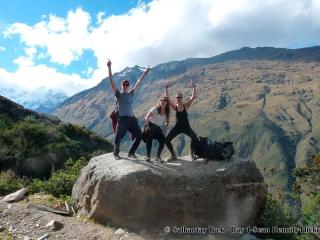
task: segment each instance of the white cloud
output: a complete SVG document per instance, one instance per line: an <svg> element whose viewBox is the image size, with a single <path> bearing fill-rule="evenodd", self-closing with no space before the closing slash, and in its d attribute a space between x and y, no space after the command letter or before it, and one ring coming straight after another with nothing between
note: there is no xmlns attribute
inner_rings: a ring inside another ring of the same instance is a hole
<svg viewBox="0 0 320 240"><path fill-rule="evenodd" d="M97 15L97 24L100 25L103 21L103 17L104 19L105 13L103 12L99 12Z"/></svg>
<svg viewBox="0 0 320 240"><path fill-rule="evenodd" d="M22 23L16 23L11 25L5 32L5 36L9 37L15 34L19 34L21 41L29 47L39 47L45 49L50 57L50 59L53 63L57 63L65 65L69 65L73 61L79 59L85 48L90 48L90 46L86 43L88 38L88 29L91 19L88 13L79 8L74 11L70 11L66 19L55 17L57 16L50 15L48 21L43 20L32 27Z"/></svg>
<svg viewBox="0 0 320 240"><path fill-rule="evenodd" d="M155 0L147 4L141 3L126 14L115 16L106 16L104 12L99 12L96 16L92 16L80 8L69 12L66 18L50 15L33 26L21 23L15 23L8 28L5 33L7 37L18 35L27 48L26 56L18 58L15 62L20 65L19 71L27 71L27 64L33 71L37 69L46 70L41 74L46 83L68 89L63 83L73 84L73 89L80 89L85 86L92 86L106 74L106 60L109 56L113 62L113 71L118 71L127 66L139 65L144 66L157 64L173 60L179 60L190 57L208 57L222 52L239 48L245 46L273 46L280 47L307 46L311 44L320 44L320 2L316 0L270 0L266 1L256 0ZM82 79L76 74L69 76L60 73L49 67L32 65L30 61L35 57L39 59L49 57L52 62L68 66L71 62L79 59L85 50L92 50L97 61L98 68L94 70L90 69L79 69L79 73L86 72L92 76L88 79ZM40 82L28 77L28 81ZM54 85L48 81L55 81ZM60 76L64 81L57 79ZM54 79L49 77L55 75ZM49 74L48 78L45 74Z"/></svg>
<svg viewBox="0 0 320 240"><path fill-rule="evenodd" d="M33 59L36 53L37 53L37 49L34 47L29 48L25 49L26 56L32 59L32 57Z"/></svg>
<svg viewBox="0 0 320 240"><path fill-rule="evenodd" d="M101 76L96 79L85 79L81 78L78 74L71 74L71 75L58 72L58 71L45 65L33 65L28 59L24 58L20 58L14 61L19 65L19 69L15 72L10 72L0 67L0 87L15 87L17 86L24 89L34 89L42 87L61 90L70 96L80 91L90 87L92 83L97 84L101 80Z"/></svg>
<svg viewBox="0 0 320 240"><path fill-rule="evenodd" d="M51 33L63 33L66 29L66 21L64 19L51 15L49 17L49 21L47 25L48 29Z"/></svg>
<svg viewBox="0 0 320 240"><path fill-rule="evenodd" d="M0 46L0 51L5 51L6 49L4 47Z"/></svg>
<svg viewBox="0 0 320 240"><path fill-rule="evenodd" d="M88 69L84 69L82 72L83 75L90 76L94 73L94 69L92 67L88 67Z"/></svg>
<svg viewBox="0 0 320 240"><path fill-rule="evenodd" d="M26 69L30 67L34 66L34 64L32 60L33 59L31 59L28 57L27 57L24 56L20 57L14 60L13 63L14 63L18 65L19 65L19 69Z"/></svg>
<svg viewBox="0 0 320 240"><path fill-rule="evenodd" d="M272 46L281 47L304 46L320 42L320 28L319 1L302 0L298 1L282 0L271 0L267 1L253 0L161 0L152 2L146 5L142 5L121 16L114 16L104 19L99 27L93 29L90 35L93 49L97 57L99 67L105 66L106 56L110 57L116 65L117 69L136 64L141 65L156 64L173 60L179 60L191 57L207 57L227 51L247 46Z"/></svg>

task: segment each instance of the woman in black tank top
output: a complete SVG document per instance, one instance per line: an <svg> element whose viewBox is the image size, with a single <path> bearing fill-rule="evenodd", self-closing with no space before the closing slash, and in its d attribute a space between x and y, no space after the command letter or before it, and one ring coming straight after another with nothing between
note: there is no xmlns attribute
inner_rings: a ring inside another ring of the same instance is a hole
<svg viewBox="0 0 320 240"><path fill-rule="evenodd" d="M183 106L183 111L179 112L176 105L176 109L175 107L176 114L175 114L176 116L176 125L184 128L189 127L190 127L189 121L188 120L188 116L187 112L185 108L185 106L183 103L184 108Z"/></svg>
<svg viewBox="0 0 320 240"><path fill-rule="evenodd" d="M176 123L169 133L166 138L166 144L171 154L171 158L168 159L168 161L172 161L177 159L177 157L172 145L171 142L173 138L182 133L183 133L190 137L191 139L191 155L194 160L194 145L197 138L197 136L193 130L191 128L188 118L187 110L191 105L195 98L195 86L193 83L193 89L191 98L185 102L184 103L182 99L183 97L181 93L176 94L176 102L173 102L170 98L168 91L168 86L166 86L166 95L168 102L172 109L176 111Z"/></svg>

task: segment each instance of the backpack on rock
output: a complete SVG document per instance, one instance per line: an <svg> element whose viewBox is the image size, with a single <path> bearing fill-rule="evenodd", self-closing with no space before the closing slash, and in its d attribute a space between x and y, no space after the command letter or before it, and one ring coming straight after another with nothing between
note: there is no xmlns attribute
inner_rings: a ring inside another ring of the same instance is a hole
<svg viewBox="0 0 320 240"><path fill-rule="evenodd" d="M234 149L233 144L232 142L219 142L215 141L213 142L207 137L201 137L199 136L195 145L195 150L194 148L195 154L199 157L204 158L208 160L218 160L218 161L230 159L234 153Z"/></svg>

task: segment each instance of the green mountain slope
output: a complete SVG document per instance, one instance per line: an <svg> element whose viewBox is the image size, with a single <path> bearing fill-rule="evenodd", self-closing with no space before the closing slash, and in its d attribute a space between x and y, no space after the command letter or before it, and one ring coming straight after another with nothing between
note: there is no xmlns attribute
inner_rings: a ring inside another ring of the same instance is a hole
<svg viewBox="0 0 320 240"><path fill-rule="evenodd" d="M5 98L0 96L0 170L4 170L11 169L21 175L25 175L39 177L48 177L53 169L58 169L64 166L64 163L70 158L77 159L83 156L99 150L105 152L109 152L112 148L112 144L88 130L78 126L70 124L62 124L59 119L48 115L40 114L24 108Z"/></svg>

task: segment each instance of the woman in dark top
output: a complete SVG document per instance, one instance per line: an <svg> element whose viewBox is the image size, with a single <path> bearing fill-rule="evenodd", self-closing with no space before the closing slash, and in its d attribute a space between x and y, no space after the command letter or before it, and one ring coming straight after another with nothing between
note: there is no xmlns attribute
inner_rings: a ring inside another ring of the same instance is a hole
<svg viewBox="0 0 320 240"><path fill-rule="evenodd" d="M166 138L166 144L171 154L171 158L168 159L168 161L172 161L177 159L175 152L171 143L172 139L176 137L178 135L182 133L183 133L190 137L191 139L191 155L194 160L194 145L197 138L197 136L193 130L192 130L190 125L189 123L187 111L191 105L195 98L195 91L196 87L195 84L191 84L193 89L191 98L189 99L185 102L183 102L183 97L181 93L176 94L176 102L173 102L170 98L168 90L169 86L167 84L166 89L166 95L168 102L171 107L176 113L176 123L169 133Z"/></svg>

